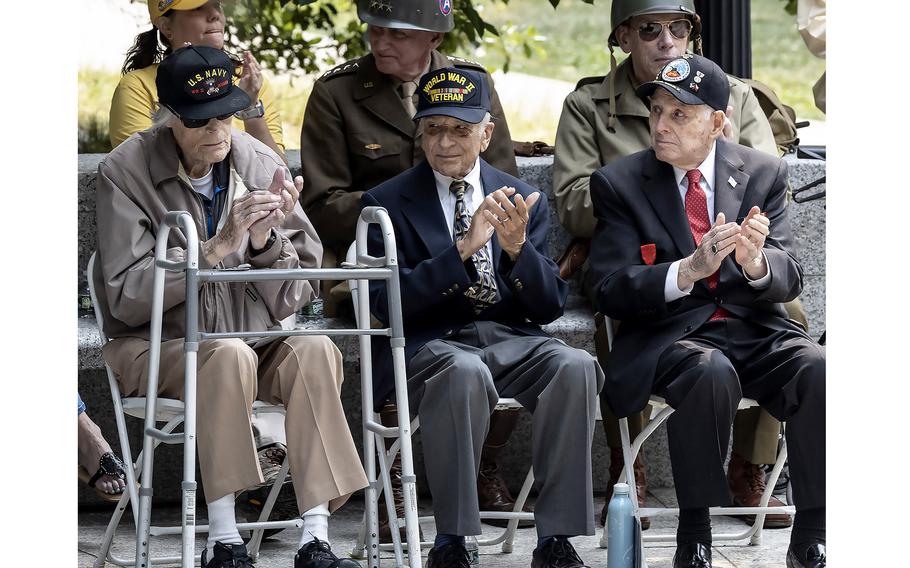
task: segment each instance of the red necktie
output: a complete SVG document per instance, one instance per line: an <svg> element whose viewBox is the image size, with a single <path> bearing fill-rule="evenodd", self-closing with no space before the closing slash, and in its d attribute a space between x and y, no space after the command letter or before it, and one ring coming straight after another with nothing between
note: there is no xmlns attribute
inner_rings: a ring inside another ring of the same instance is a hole
<svg viewBox="0 0 910 568"><path fill-rule="evenodd" d="M702 238L711 229L711 223L708 212L706 196L699 185L702 176L699 169L687 171L688 186L685 198L685 210L696 247L698 246ZM717 287L719 276L719 270L708 277L708 288L713 291ZM709 320L725 319L728 315L726 311L721 308L717 308Z"/></svg>

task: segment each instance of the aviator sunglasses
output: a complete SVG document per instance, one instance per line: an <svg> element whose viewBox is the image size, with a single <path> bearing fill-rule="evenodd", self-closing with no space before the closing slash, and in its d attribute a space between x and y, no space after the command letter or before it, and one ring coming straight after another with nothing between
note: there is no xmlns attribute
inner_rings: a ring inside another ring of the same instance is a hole
<svg viewBox="0 0 910 568"><path fill-rule="evenodd" d="M638 29L638 34L640 39L647 42L653 41L659 37L663 31L665 25L673 36L679 39L684 39L688 37L692 29L692 22L686 18L669 22L647 22L640 25Z"/></svg>

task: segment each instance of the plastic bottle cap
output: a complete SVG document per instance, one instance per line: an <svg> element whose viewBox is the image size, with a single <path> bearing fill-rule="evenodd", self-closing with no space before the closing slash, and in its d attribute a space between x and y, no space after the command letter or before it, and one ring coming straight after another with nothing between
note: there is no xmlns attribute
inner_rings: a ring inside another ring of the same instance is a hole
<svg viewBox="0 0 910 568"><path fill-rule="evenodd" d="M629 495L630 493L630 488L628 484L624 483L618 483L614 485L614 494L618 494Z"/></svg>

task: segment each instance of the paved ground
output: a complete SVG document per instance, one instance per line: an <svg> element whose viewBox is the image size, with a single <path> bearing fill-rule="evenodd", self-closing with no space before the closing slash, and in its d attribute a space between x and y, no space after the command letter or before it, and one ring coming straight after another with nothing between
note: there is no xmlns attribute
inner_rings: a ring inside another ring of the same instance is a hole
<svg viewBox="0 0 910 568"><path fill-rule="evenodd" d="M765 530L761 546L721 543L714 545L714 568L778 568L783 566L790 530ZM99 543L110 517L110 511L84 511L79 514L78 567L87 568L93 565ZM499 547L481 547L481 568L511 568L524 567L530 564L531 552L536 543L536 533L532 528L518 531L513 554L502 554ZM332 517L330 523L330 535L335 553L350 553L357 535L363 510L361 501L353 501ZM262 568L291 568L299 534L295 529L280 533L264 543L256 566ZM573 542L581 557L593 568L606 568L606 550L598 547L602 529L597 527L597 536L573 538ZM646 543L646 559L651 568L671 568L674 547L672 543ZM132 522L129 512L130 522L121 526L114 548L115 555L132 556L135 546L131 538ZM179 540L175 537L161 537L153 541L153 551L158 554L175 554L179 548ZM676 523L676 517L665 517L652 521L652 528L643 534L673 534ZM726 532L741 531L747 526L741 521L732 517L714 517L715 530ZM650 494L648 506L671 505L675 502L673 489L657 489ZM179 509L174 507L155 513L153 519L156 523L179 522ZM382 565L388 567L394 566L394 557L389 553L383 557ZM426 538L433 538L433 525L429 523L423 527ZM492 537L498 529L484 525L485 537ZM204 539L198 539L197 552L204 546ZM431 514L425 504L421 508L422 514ZM599 515L600 502L596 502L595 507Z"/></svg>

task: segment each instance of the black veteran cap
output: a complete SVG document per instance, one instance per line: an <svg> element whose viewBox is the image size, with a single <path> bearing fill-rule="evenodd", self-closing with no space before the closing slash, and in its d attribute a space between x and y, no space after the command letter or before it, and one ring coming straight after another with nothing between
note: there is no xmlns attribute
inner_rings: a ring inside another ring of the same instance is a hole
<svg viewBox="0 0 910 568"><path fill-rule="evenodd" d="M428 72L420 78L417 91L419 96L415 120L424 116L441 115L453 117L474 124L481 122L490 108L490 94L483 76L477 72L453 67Z"/></svg>
<svg viewBox="0 0 910 568"><path fill-rule="evenodd" d="M640 86L635 92L640 96L651 96L657 87L662 87L684 104L696 105L705 104L716 110L725 111L728 103L730 90L728 78L722 69L710 59L698 55L688 54L670 61L666 64L655 79Z"/></svg>
<svg viewBox="0 0 910 568"><path fill-rule="evenodd" d="M205 46L195 46L191 45L176 50L161 62L157 70L156 83L160 104L168 108L181 118L206 119L227 115L249 107L251 103L250 97L241 89L233 85L234 62L221 50Z"/></svg>

